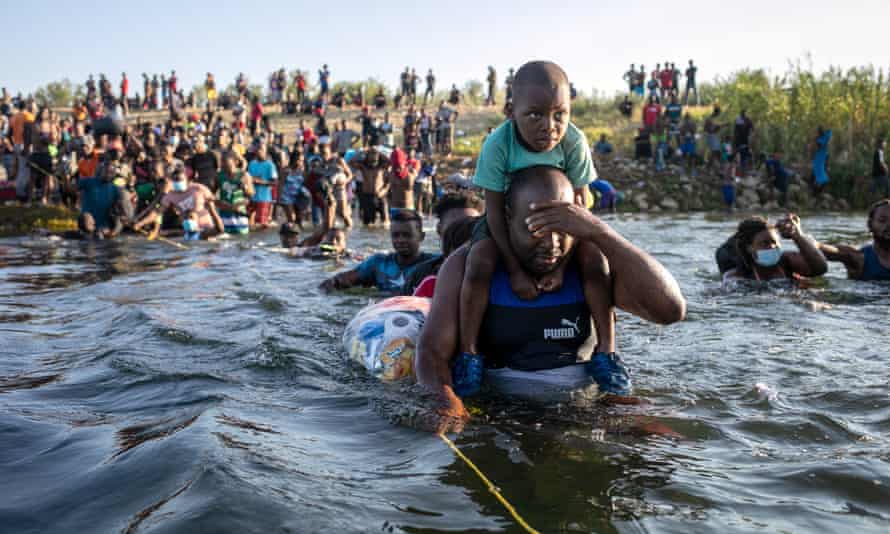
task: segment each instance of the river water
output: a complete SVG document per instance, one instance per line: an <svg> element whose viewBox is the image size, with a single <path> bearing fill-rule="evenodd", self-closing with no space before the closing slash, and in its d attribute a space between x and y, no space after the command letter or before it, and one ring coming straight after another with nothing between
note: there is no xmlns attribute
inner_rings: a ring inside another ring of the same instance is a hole
<svg viewBox="0 0 890 534"><path fill-rule="evenodd" d="M324 296L315 286L338 265L287 258L274 249L278 236L273 231L241 241L200 244L184 251L158 242L64 243L33 237L0 240L0 532L521 532L519 527L470 470L437 438L410 425L421 404L410 389L381 385L345 365L338 339L348 319L375 296L366 291ZM690 305L686 322L662 328L619 314L618 345L632 372L637 393L652 401L644 408L532 406L492 397L469 403L477 418L456 441L531 525L543 532L890 532L890 364L888 306L890 286L849 282L835 263L823 283L809 289L759 288L730 293L721 289L712 253L738 221L723 218L619 216L609 222L664 263L678 280ZM864 242L864 216L804 218L804 228L821 239ZM358 230L349 244L360 251L388 246L385 232ZM643 435L630 420L654 422L676 434ZM425 248L438 246L430 230Z"/></svg>

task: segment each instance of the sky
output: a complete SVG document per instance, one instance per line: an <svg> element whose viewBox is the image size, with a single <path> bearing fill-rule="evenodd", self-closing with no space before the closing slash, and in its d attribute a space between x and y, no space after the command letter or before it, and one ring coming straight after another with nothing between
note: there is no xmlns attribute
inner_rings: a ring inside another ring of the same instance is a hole
<svg viewBox="0 0 890 534"><path fill-rule="evenodd" d="M486 1L446 0L441 2L342 0L333 2L201 0L132 2L33 0L4 10L7 16L0 39L0 84L14 93L27 93L50 81L68 78L80 84L92 73L104 72L116 85L122 71L128 73L133 91L139 90L140 74L176 70L183 88L199 84L210 70L225 87L242 70L253 83L265 83L268 73L281 67L309 69L313 83L323 62L330 66L333 81L378 78L393 88L405 66L415 67L420 74L433 67L439 88L485 77L488 64L496 67L501 84L508 68L532 59L550 59L561 65L579 90L589 94L593 89L610 95L625 88L621 77L631 63L645 64L648 70L668 59L681 68L692 58L699 67L699 80L706 81L745 68L764 68L781 75L791 61L803 60L819 71L831 66L851 67L870 64L886 70L890 65L890 50L886 37L890 31L890 0L744 0L739 2L684 0L668 1L632 0ZM318 4L336 8L319 10Z"/></svg>

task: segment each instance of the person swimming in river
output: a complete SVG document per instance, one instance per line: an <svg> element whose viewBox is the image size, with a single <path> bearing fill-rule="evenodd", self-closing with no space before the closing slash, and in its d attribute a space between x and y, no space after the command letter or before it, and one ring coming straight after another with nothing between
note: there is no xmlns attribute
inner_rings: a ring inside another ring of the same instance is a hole
<svg viewBox="0 0 890 534"><path fill-rule="evenodd" d="M395 252L374 254L352 269L339 273L321 283L320 288L326 291L347 289L355 286L376 287L381 291L395 293L400 291L406 280L419 265L435 256L419 249L425 236L422 226L423 220L413 209L392 209L390 216L391 221L390 236Z"/></svg>
<svg viewBox="0 0 890 534"><path fill-rule="evenodd" d="M872 235L872 243L861 248L857 248L847 245L831 245L817 242L817 247L826 257L830 261L842 262L847 270L848 278L860 281L890 281L890 199L884 199L873 204L869 211L867 222L868 229Z"/></svg>
<svg viewBox="0 0 890 534"><path fill-rule="evenodd" d="M735 234L716 251L716 260L724 280L741 279L764 281L789 279L797 280L803 277L814 277L823 275L827 270L827 263L824 255L820 252L814 239L803 233L800 218L792 212L775 225L770 224L765 218L755 217L744 220L739 225ZM800 252L782 251L780 237L794 241Z"/></svg>
<svg viewBox="0 0 890 534"><path fill-rule="evenodd" d="M321 225L308 237L301 240L298 239L300 234L299 227L296 223L285 223L280 228L279 233L282 247L288 249L288 254L292 257L314 259L334 259L351 256L353 252L346 248L347 239L345 230L337 228L327 228Z"/></svg>
<svg viewBox="0 0 890 534"><path fill-rule="evenodd" d="M629 376L617 356L594 351L592 312L586 301L579 268L573 258L580 242L593 242L611 264L623 266L608 281L609 287L598 288L622 309L650 321L666 325L683 319L687 305L675 280L661 264L575 202L574 186L561 169L551 166L536 166L518 170L504 195L503 221L509 245L522 269L531 277L541 277L565 265L565 278L560 288L523 301L511 286L505 265L499 265L493 276L479 328L481 345L486 351L486 360L472 360L459 350L459 327L464 311L459 304L469 250L465 245L449 256L440 270L430 312L420 337L415 363L417 380L438 399L439 431L460 430L470 417L460 398L476 394L484 380L509 396L546 394L544 390L589 390L593 385L606 402L625 402L630 389Z"/></svg>
<svg viewBox="0 0 890 534"><path fill-rule="evenodd" d="M522 268L519 259L511 248L505 224L505 191L509 188L513 174L525 168L546 165L561 169L569 179L574 190L573 203L586 210L590 183L597 178L589 147L584 134L570 120L570 98L568 76L557 64L546 61L535 61L524 64L516 73L513 85L513 100L509 118L487 137L479 156L473 183L485 190L485 215L476 228L468 254L460 296L460 352L472 358L480 353L477 341L480 326L489 303L488 295L493 276L499 266L505 268L511 289L521 300L532 300L547 292L559 291L563 283L563 274L568 265L555 256L545 259L553 269L542 269L537 274ZM592 314L599 351L610 354L615 352L614 327L614 309L611 299L609 265L593 241L582 240L573 256L579 268L585 298Z"/></svg>
<svg viewBox="0 0 890 534"><path fill-rule="evenodd" d="M177 165L170 180L170 190L164 194L156 205L151 206L133 226L134 230L138 232L144 226L157 223L162 215L174 215L180 222L181 230L186 234L197 235L201 240L216 236L224 231L224 226L215 206L215 198L212 192L204 185L196 182L190 182L185 166Z"/></svg>

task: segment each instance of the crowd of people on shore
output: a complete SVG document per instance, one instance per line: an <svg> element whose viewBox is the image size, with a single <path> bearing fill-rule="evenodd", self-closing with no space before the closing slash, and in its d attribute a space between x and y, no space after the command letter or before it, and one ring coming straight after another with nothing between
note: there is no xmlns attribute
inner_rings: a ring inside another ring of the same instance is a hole
<svg viewBox="0 0 890 534"><path fill-rule="evenodd" d="M681 78L685 74L685 90L683 94L683 105L687 105L690 91L694 93L696 106L700 101L697 82L698 68L690 58L685 73L677 68L675 63L666 61L663 65L659 63L651 73L647 74L645 66L641 64L638 70L635 64L631 64L629 70L623 75L623 79L628 85L628 95L642 100L654 98L657 102L664 102L672 96L679 97L681 85Z"/></svg>
<svg viewBox="0 0 890 534"><path fill-rule="evenodd" d="M434 198L441 193L435 158L447 157L452 153L458 110L441 100L434 111L415 106L414 83L407 76L403 89L407 103L397 127L384 104L362 105L356 116L328 122L326 111L331 99L330 72L326 64L319 72L319 91L292 132L276 130L265 106L279 106L283 114L291 97L284 69L273 73L267 101L250 92L245 75L239 74L235 82L236 93L221 104L212 73L206 74L204 110L187 109L174 71L159 80L159 91L147 76L145 99L128 102L128 81L124 73L119 96L112 93L108 79L101 75L98 85L91 75L85 84L87 99L76 102L69 115L37 104L33 98L13 98L3 89L0 119L0 200L17 200L24 205L58 203L81 208L80 231L109 237L126 228L153 236L180 233L192 217L199 231L184 234L206 238L220 234L239 234L274 223L279 210L284 221L301 227L306 219L332 228L338 217L347 229L353 225L352 206L358 207L363 224L389 224L389 208L410 208L429 216ZM298 71L293 86L296 96L310 101L304 75ZM168 116L133 114L132 109L157 110L164 105ZM432 71L428 72L426 100L434 93ZM403 135L397 143L398 125Z"/></svg>
<svg viewBox="0 0 890 534"><path fill-rule="evenodd" d="M752 170L763 170L768 181L775 188L780 206L786 205L789 186L796 173L787 166L782 149L756 150L756 124L743 108L734 119L725 120L719 101L713 103L711 112L698 120L690 111L690 93L694 94L694 106L700 102L697 80L698 68L691 59L684 73L671 62L657 65L648 75L644 66L632 64L623 77L628 85L628 94L618 106L620 113L629 118L633 115L636 100L641 101L641 123L634 138L634 158L638 161L651 161L657 173L669 171L668 165L674 164L693 177L701 170L721 177L723 198L728 211L735 207L736 184ZM809 168L801 172L815 195L821 195L830 181L828 170L832 132L830 128L821 126L812 134L809 151L810 161ZM884 155L884 138L875 141L873 156L871 194L877 198L890 196L890 175ZM613 146L603 137L594 149L604 157L613 152ZM685 86L681 97L681 81L685 74Z"/></svg>

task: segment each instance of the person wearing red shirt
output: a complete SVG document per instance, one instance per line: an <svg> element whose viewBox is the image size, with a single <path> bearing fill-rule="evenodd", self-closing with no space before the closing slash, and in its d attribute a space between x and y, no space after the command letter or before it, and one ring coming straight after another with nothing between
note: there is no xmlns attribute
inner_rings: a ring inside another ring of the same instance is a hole
<svg viewBox="0 0 890 534"><path fill-rule="evenodd" d="M317 142L318 140L317 136L312 128L307 126L308 127L303 128L302 132L303 138L303 142L304 146L308 146L313 142Z"/></svg>
<svg viewBox="0 0 890 534"><path fill-rule="evenodd" d="M390 158L391 168L390 172L392 177L390 181L390 206L394 208L402 208L413 209L415 206L413 194L414 182L420 168L420 162L413 157L413 150L410 154L403 151L400 147L396 147L393 151Z"/></svg>
<svg viewBox="0 0 890 534"><path fill-rule="evenodd" d="M643 109L643 124L645 128L651 131L654 127L658 118L661 114L661 106L656 102L655 97L650 96L648 104Z"/></svg>
<svg viewBox="0 0 890 534"><path fill-rule="evenodd" d="M295 80L295 84L297 89L297 97L298 103L302 104L303 100L305 100L306 94L306 80L304 76L301 72L298 72Z"/></svg>
<svg viewBox="0 0 890 534"><path fill-rule="evenodd" d="M128 110L128 101L129 81L127 77L126 73L122 73L122 79L120 85L121 97L121 104L125 112L129 111Z"/></svg>
<svg viewBox="0 0 890 534"><path fill-rule="evenodd" d="M177 93L177 87L178 79L176 75L176 71L172 69L171 74L168 80L168 84L169 90L171 95Z"/></svg>
<svg viewBox="0 0 890 534"><path fill-rule="evenodd" d="M254 96L252 104L250 119L250 126L251 134L255 136L259 133L261 127L264 114L264 108L258 96Z"/></svg>
<svg viewBox="0 0 890 534"><path fill-rule="evenodd" d="M667 95L671 95L673 90L673 80L674 74L673 69L666 64L664 69L659 73L659 77L661 90L661 97L663 101Z"/></svg>

